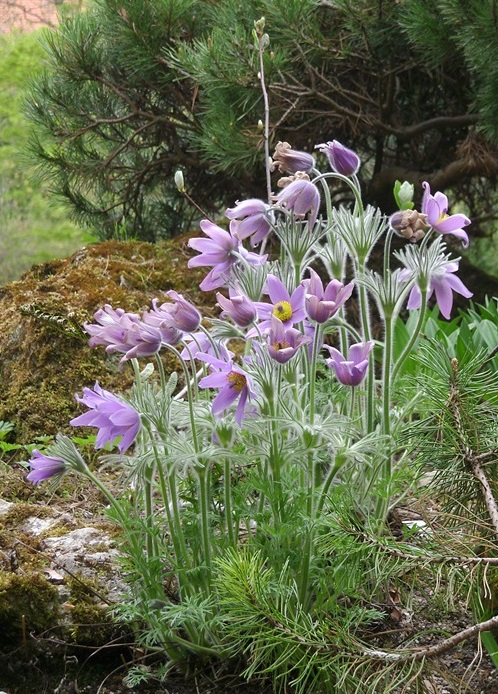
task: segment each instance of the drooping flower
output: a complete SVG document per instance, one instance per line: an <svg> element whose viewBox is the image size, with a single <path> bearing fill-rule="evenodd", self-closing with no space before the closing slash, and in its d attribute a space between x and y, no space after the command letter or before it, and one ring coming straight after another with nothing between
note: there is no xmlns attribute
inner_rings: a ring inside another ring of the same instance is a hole
<svg viewBox="0 0 498 694"><path fill-rule="evenodd" d="M357 173L360 167L361 163L360 159L354 151L346 147L336 140L335 140L315 146L318 150L326 155L330 165L333 170L338 173L345 176L351 176Z"/></svg>
<svg viewBox="0 0 498 694"><path fill-rule="evenodd" d="M374 341L354 344L349 347L347 359L342 355L340 351L328 345L324 345L332 357L326 360L327 366L334 369L337 378L343 385L356 386L360 384L364 378L368 367L369 359L369 355L374 346Z"/></svg>
<svg viewBox="0 0 498 694"><path fill-rule="evenodd" d="M311 338L304 335L298 330L294 328L285 328L284 324L276 316L272 315L271 320L271 325L268 337L268 352L272 358L281 364L287 363L296 353L300 347L311 342Z"/></svg>
<svg viewBox="0 0 498 694"><path fill-rule="evenodd" d="M107 354L124 353L122 362L134 358L153 355L161 348L162 336L160 331L141 320L137 314L125 312L122 308L114 309L109 305L105 305L103 309L99 309L94 315L97 324L84 324L85 331L91 335L88 346L105 345Z"/></svg>
<svg viewBox="0 0 498 694"><path fill-rule="evenodd" d="M270 162L270 170L273 171L278 167L279 173L287 173L294 174L298 172L310 172L315 165L315 161L312 155L303 151L294 150L288 142L278 142L275 148L275 151Z"/></svg>
<svg viewBox="0 0 498 694"><path fill-rule="evenodd" d="M173 308L173 304L163 304L160 306L157 305L157 299L152 300L152 309L143 313L143 324L149 328L150 332L150 338L151 342L155 336L159 338L161 344L165 344L175 346L179 343L183 336L183 332L178 326L174 324L171 312L164 307Z"/></svg>
<svg viewBox="0 0 498 694"><path fill-rule="evenodd" d="M233 289L229 289L229 298L227 298L220 293L216 294L218 304L222 310L221 317L229 317L240 327L247 327L253 323L257 316L255 304L245 295L236 293Z"/></svg>
<svg viewBox="0 0 498 694"><path fill-rule="evenodd" d="M314 226L317 217L320 204L320 194L317 187L312 183L306 175L295 179L284 188L275 198L277 205L287 210L292 210L295 216L302 217L309 212L308 223L310 228Z"/></svg>
<svg viewBox="0 0 498 694"><path fill-rule="evenodd" d="M429 182L423 182L424 193L422 204L422 213L427 215L427 222L437 231L442 234L450 234L460 239L464 247L468 247L469 243L469 239L467 233L461 228L468 225L472 222L469 218L462 214L447 215L449 205L447 196L440 192L437 192L433 195L431 194Z"/></svg>
<svg viewBox="0 0 498 694"><path fill-rule="evenodd" d="M430 275L427 298L429 299L434 293L436 297L436 301L443 316L448 320L451 316L451 312L453 304L453 291L466 298L470 298L473 294L454 273L458 271L459 267L459 261L443 261L433 269ZM414 285L409 296L407 306L408 309L418 309L421 305L421 292L418 285ZM401 281L408 281L411 274L408 269L403 269L400 274Z"/></svg>
<svg viewBox="0 0 498 694"><path fill-rule="evenodd" d="M76 396L76 400L88 407L89 411L69 421L72 426L90 426L99 428L95 445L96 449L102 448L106 445L115 441L116 437L122 437L117 446L121 454L130 447L136 438L140 429L141 423L139 413L129 404L124 402L108 391L101 388L97 381L93 389L84 388L82 397Z"/></svg>
<svg viewBox="0 0 498 694"><path fill-rule="evenodd" d="M173 300L173 303L163 303L160 307L156 306L158 302L155 298L152 303L154 309L158 314L163 313L170 316L171 323L178 331L185 332L194 332L198 329L201 322L201 314L193 304L188 301L180 294L173 290L170 290L165 293Z"/></svg>
<svg viewBox="0 0 498 694"><path fill-rule="evenodd" d="M92 324L88 323L84 323L84 329L90 335L89 346L92 347L99 345L105 345L107 353L122 352L127 352L130 346L128 335L133 326L140 322L140 318L137 314L125 312L122 308L113 309L108 303L103 308L96 311L94 317L96 323Z"/></svg>
<svg viewBox="0 0 498 694"><path fill-rule="evenodd" d="M59 476L63 474L68 469L66 463L60 457L45 455L36 449L34 449L30 460L28 461L31 469L26 479L36 485L52 477Z"/></svg>
<svg viewBox="0 0 498 694"><path fill-rule="evenodd" d="M226 217L232 220L236 220L232 226L234 234L241 240L251 237L251 246L256 246L268 236L272 228L270 222L272 218L271 208L268 204L261 200L257 199L250 199L237 203L234 208L228 208L225 213Z"/></svg>
<svg viewBox="0 0 498 694"><path fill-rule="evenodd" d="M319 323L324 323L332 317L350 297L354 288L354 282L351 282L346 285L336 279L331 280L325 288L319 275L311 268L309 268L310 278L302 281L306 291L305 298L305 307L307 314L310 319Z"/></svg>
<svg viewBox="0 0 498 694"><path fill-rule="evenodd" d="M236 422L241 425L246 405L251 398L255 396L250 377L236 364L230 359L220 359L208 354L197 353L196 358L209 364L213 372L199 380L199 387L219 389L219 392L212 402L212 411L214 415L220 414L227 409L238 399L235 417Z"/></svg>
<svg viewBox="0 0 498 694"><path fill-rule="evenodd" d="M285 328L292 327L292 325L301 321L307 316L304 307L305 287L301 284L293 291L291 295L281 280L272 274L269 274L266 283L266 292L270 298L270 303L264 302L255 302L259 320L262 321L258 326L258 330L254 329L248 332L248 337L252 337L259 333L263 332L271 327L271 316L275 316L281 320Z"/></svg>

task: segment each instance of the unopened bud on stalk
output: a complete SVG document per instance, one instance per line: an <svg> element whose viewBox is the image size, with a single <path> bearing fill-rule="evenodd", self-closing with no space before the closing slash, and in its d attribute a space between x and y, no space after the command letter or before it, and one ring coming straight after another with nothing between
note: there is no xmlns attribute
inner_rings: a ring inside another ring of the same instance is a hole
<svg viewBox="0 0 498 694"><path fill-rule="evenodd" d="M262 132L264 129L264 124L262 120L260 118L258 121L257 128L258 126L258 131Z"/></svg>
<svg viewBox="0 0 498 694"><path fill-rule="evenodd" d="M405 180L402 184L399 180L396 180L393 192L399 210L412 210L414 206L413 200L414 192L414 185Z"/></svg>
<svg viewBox="0 0 498 694"><path fill-rule="evenodd" d="M262 36L265 25L265 18L264 16L254 22L254 27L258 36Z"/></svg>
<svg viewBox="0 0 498 694"><path fill-rule="evenodd" d="M185 191L185 185L183 173L180 169L175 172L174 178L175 184L177 188L180 193L184 193Z"/></svg>

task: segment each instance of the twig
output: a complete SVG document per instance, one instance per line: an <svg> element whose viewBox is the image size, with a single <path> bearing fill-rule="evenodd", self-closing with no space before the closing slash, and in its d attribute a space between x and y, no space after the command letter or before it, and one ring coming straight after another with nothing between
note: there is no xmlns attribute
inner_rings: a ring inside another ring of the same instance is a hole
<svg viewBox="0 0 498 694"><path fill-rule="evenodd" d="M498 626L498 616L495 616L485 621L478 623L451 636L437 644L417 649L416 651L404 652L400 653L371 650L364 651L364 655L370 658L382 660L402 662L411 660L418 661L427 658L439 656L455 647L460 643L485 631L489 631Z"/></svg>

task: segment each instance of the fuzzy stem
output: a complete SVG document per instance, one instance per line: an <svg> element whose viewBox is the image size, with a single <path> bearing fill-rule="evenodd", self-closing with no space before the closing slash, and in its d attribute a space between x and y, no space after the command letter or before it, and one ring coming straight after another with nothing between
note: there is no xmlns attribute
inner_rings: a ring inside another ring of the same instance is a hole
<svg viewBox="0 0 498 694"><path fill-rule="evenodd" d="M393 367L392 378L395 379L400 369L407 358L411 353L412 349L419 337L425 323L427 317L426 313L427 301L427 291L421 291L421 303L417 323L413 332Z"/></svg>

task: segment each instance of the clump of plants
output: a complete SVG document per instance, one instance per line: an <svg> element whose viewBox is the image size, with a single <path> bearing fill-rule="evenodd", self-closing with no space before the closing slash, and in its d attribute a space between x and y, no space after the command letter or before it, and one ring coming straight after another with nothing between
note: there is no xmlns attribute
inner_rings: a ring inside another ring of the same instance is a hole
<svg viewBox="0 0 498 694"><path fill-rule="evenodd" d="M86 409L71 425L97 428L96 449L114 445L118 451L104 456L105 463L122 471L120 491L111 491L86 463L71 439L61 435L46 451L33 450L28 480L36 484L72 471L87 476L102 491L123 534L123 571L129 581L130 594L115 610L117 616L138 628L138 642L163 654L171 667L208 659L240 659L246 677L267 676L277 691L336 692L423 691L433 662L444 652L469 637L486 633L489 646L498 618L488 615L469 629L435 642L415 641L416 629L395 629L397 638L384 638L399 622L394 606L407 604L416 581L451 582L451 600L465 595L482 617L482 596L497 560L493 555L498 531L492 476L487 464L496 458L496 379L487 349L454 356L437 336L424 338L428 299L433 296L444 319L450 319L454 292L469 298L470 293L457 276L458 264L444 245L448 234L468 245L467 216L448 213L448 197L425 184L421 211L414 209L412 185L398 183L394 191L399 211L388 219L375 207L364 207L357 175L361 162L356 153L335 140L317 144L318 157L280 142L267 165L268 200L247 199L226 210L228 230L209 218L199 223L204 235L188 242L198 254L189 260L188 267L209 267L200 289L215 292L221 315L206 326L198 309L174 290L140 314L107 304L84 327L93 348L100 346L134 371L134 386L125 398L95 384L77 398ZM426 523L424 534L405 527L393 532L393 509L417 489L418 478L428 468L438 469L448 508L473 525L468 543L446 523ZM350 189L355 201L351 208L334 207L329 184L338 180ZM369 267L371 252L383 240L384 267L378 272ZM164 373L162 352L175 356L182 378ZM263 20L255 23L255 45L261 56L267 43ZM382 325L382 339L373 339L373 311ZM394 235L404 238L407 244L393 254L390 246ZM451 487L464 482L465 494L457 497ZM264 129L268 146L268 109ZM263 63L260 82L265 95Z"/></svg>

